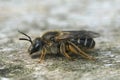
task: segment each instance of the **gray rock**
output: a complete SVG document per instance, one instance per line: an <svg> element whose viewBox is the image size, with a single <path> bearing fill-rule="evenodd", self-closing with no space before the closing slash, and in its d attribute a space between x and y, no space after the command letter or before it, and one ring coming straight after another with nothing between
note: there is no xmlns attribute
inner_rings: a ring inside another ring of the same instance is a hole
<svg viewBox="0 0 120 80"><path fill-rule="evenodd" d="M119 5L120 1L118 0L63 0L10 0L0 0L0 80L120 80L120 49L119 51L120 45L120 17L119 13L120 7ZM79 56L72 56L77 59L74 61L67 60L65 57L60 56L60 57L53 55L47 55L45 61L41 63L36 62L40 59L32 59L29 55L27 51L28 48L30 44L28 42L20 41L17 39L22 36L22 35L18 33L18 29L26 33L32 37L32 39L33 39L40 36L45 32L49 30L84 30L89 30L97 32L101 34L101 37L95 39L96 43L96 46L94 50L87 53L97 58L97 61L91 61L84 59Z"/></svg>

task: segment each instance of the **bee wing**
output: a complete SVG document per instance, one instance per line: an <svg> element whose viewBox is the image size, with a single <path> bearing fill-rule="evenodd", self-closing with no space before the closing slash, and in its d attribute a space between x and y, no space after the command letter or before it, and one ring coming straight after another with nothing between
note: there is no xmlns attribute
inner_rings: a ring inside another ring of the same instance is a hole
<svg viewBox="0 0 120 80"><path fill-rule="evenodd" d="M78 34L78 37L82 38L81 37L91 38L95 38L100 36L100 34L95 32L82 30L83 31L79 31L77 35L76 33L76 37Z"/></svg>
<svg viewBox="0 0 120 80"><path fill-rule="evenodd" d="M90 31L80 30L82 31L65 31L59 32L61 33L57 36L56 37L57 40L63 39L61 40L66 39L79 38L95 38L100 36L98 33Z"/></svg>
<svg viewBox="0 0 120 80"><path fill-rule="evenodd" d="M51 31L47 32L43 35L42 36L43 39L46 40L52 40L50 39L54 38L59 35L59 32L57 31Z"/></svg>

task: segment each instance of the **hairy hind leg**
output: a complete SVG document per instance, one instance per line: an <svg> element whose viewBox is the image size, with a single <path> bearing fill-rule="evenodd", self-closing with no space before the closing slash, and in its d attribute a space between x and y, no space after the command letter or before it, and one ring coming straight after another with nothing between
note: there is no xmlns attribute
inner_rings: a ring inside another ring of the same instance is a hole
<svg viewBox="0 0 120 80"><path fill-rule="evenodd" d="M65 47L66 49L66 47L64 43L62 42L61 41L60 49L60 53L63 54L66 58L71 60L71 58L66 51Z"/></svg>
<svg viewBox="0 0 120 80"><path fill-rule="evenodd" d="M69 41L68 42L69 44L68 49L75 54L81 55L83 57L90 60L95 60L95 58L94 58L83 51L77 46L73 43Z"/></svg>

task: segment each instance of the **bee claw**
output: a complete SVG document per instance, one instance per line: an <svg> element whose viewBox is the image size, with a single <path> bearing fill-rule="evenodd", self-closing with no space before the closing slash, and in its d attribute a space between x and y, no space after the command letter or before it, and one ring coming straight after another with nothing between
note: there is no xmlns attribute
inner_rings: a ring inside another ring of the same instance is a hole
<svg viewBox="0 0 120 80"><path fill-rule="evenodd" d="M90 59L90 60L94 61L98 60L97 59L91 56Z"/></svg>
<svg viewBox="0 0 120 80"><path fill-rule="evenodd" d="M40 63L44 62L44 60L39 60L38 63Z"/></svg>

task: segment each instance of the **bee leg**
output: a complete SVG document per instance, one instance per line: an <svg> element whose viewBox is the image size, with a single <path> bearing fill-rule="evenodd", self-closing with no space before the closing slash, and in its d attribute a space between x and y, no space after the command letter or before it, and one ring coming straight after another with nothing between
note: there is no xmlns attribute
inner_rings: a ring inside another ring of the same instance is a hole
<svg viewBox="0 0 120 80"><path fill-rule="evenodd" d="M37 62L41 63L42 61L43 60L44 60L46 53L46 49L44 47L43 50L41 52L40 60Z"/></svg>
<svg viewBox="0 0 120 80"><path fill-rule="evenodd" d="M61 42L60 49L60 53L61 53L68 59L72 60L72 59L68 54L65 49L66 48L64 43Z"/></svg>
<svg viewBox="0 0 120 80"><path fill-rule="evenodd" d="M70 51L76 54L78 54L87 59L91 60L95 60L96 59L84 52L78 47L73 43L69 41L68 40L69 45L70 46L68 46Z"/></svg>

